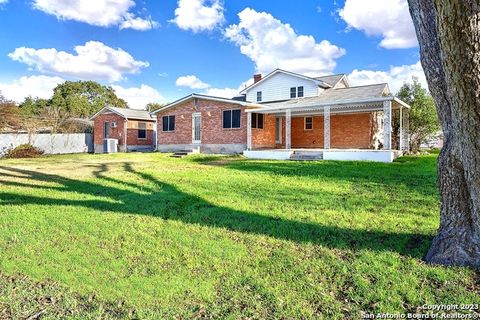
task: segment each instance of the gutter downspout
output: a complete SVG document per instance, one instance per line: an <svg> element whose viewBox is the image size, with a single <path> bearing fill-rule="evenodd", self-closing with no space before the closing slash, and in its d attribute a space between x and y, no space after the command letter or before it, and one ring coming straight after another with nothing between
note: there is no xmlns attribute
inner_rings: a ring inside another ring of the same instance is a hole
<svg viewBox="0 0 480 320"><path fill-rule="evenodd" d="M124 145L125 151L123 152L127 152L128 150L127 142L128 126L128 118L125 118L124 125Z"/></svg>

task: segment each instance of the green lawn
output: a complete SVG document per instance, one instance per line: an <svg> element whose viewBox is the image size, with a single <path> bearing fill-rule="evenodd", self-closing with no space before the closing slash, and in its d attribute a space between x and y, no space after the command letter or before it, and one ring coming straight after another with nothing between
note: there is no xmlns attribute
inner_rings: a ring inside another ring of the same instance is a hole
<svg viewBox="0 0 480 320"><path fill-rule="evenodd" d="M20 160L0 160L0 318L12 316L25 317L39 313L42 317L115 318L121 317L156 318L319 318L332 319L357 318L361 312L409 312L424 304L478 303L480 275L471 269L430 266L421 261L438 226L439 208L434 155L417 158L403 158L394 163L253 161L240 158L204 156L175 159L159 153L143 154L132 153L109 155L69 155Z"/></svg>

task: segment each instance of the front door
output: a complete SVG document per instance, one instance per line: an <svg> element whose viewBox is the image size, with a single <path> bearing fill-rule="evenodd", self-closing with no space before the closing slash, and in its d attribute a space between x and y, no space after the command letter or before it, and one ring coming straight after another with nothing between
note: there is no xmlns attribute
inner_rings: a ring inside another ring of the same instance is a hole
<svg viewBox="0 0 480 320"><path fill-rule="evenodd" d="M199 113L193 113L192 116L192 143L197 144L201 143L201 114Z"/></svg>
<svg viewBox="0 0 480 320"><path fill-rule="evenodd" d="M110 126L109 122L104 122L104 139L108 139L109 137Z"/></svg>
<svg viewBox="0 0 480 320"><path fill-rule="evenodd" d="M107 153L108 151L108 144L106 140L104 139L108 139L109 138L110 128L110 123L108 122L104 122L103 134L103 138L104 138L103 144L104 152Z"/></svg>

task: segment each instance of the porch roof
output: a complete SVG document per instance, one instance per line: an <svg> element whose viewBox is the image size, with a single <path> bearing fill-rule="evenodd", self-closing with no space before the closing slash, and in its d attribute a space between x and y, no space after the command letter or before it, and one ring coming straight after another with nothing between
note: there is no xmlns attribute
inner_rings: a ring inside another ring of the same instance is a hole
<svg viewBox="0 0 480 320"><path fill-rule="evenodd" d="M334 90L327 90L318 96L310 97L306 97L271 103L267 103L258 108L249 108L245 112L266 113L280 113L289 110L293 113L322 113L325 107L330 107L332 113L351 112L367 112L383 110L383 101L392 101L392 109L398 109L401 107L410 108L410 106L398 98L390 95L386 96L384 94L386 88L388 89L387 84L378 84L376 85L362 86L336 89Z"/></svg>

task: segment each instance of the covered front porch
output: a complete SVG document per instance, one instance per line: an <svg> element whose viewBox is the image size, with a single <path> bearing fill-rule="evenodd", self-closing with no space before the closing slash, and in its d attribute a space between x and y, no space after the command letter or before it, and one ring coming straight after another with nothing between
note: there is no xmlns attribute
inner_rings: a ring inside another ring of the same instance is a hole
<svg viewBox="0 0 480 320"><path fill-rule="evenodd" d="M333 160L357 160L390 162L407 150L409 145L408 130L408 114L409 106L394 96L387 96L364 100L317 103L314 99L305 99L273 104L260 108L247 109L247 149L243 154L249 158L286 160L284 159L305 160L314 160L318 159Z"/></svg>

